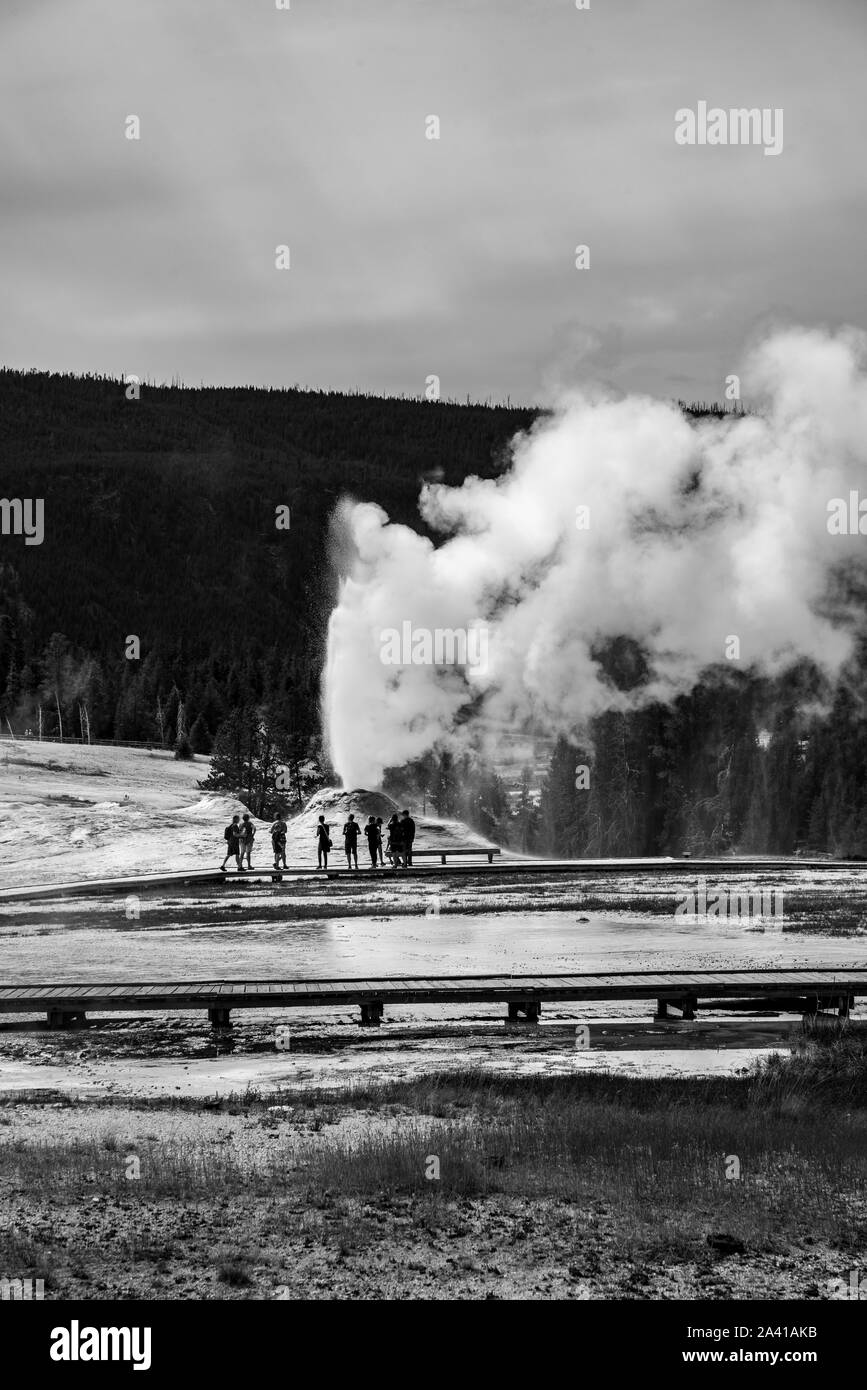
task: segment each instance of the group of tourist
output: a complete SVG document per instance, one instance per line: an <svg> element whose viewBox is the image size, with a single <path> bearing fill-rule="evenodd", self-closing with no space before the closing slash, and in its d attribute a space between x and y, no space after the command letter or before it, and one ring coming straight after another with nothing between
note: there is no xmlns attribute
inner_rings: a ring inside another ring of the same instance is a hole
<svg viewBox="0 0 867 1390"><path fill-rule="evenodd" d="M384 866L386 857L393 869L412 866L412 849L416 827L408 810L403 810L399 817L396 812L384 826L382 817L369 816L366 825L362 826L355 818L354 813L350 813L342 831L348 868L358 868L358 842L362 832L367 840L371 867ZM318 866L327 869L329 852L333 847L329 825L321 814L316 827Z"/></svg>
<svg viewBox="0 0 867 1390"><path fill-rule="evenodd" d="M387 858L393 869L411 866L416 825L408 810L403 810L399 816L396 812L384 826L382 817L369 816L363 828L351 812L342 830L347 867L358 869L358 841L362 832L367 840L371 867L384 866ZM251 856L257 828L247 812L233 815L231 823L224 830L226 853L220 868L225 873L229 861L234 858L238 871L252 870ZM286 852L287 823L281 814L270 828L274 868L287 867ZM328 868L328 855L333 846L329 825L321 814L315 829L319 868Z"/></svg>
<svg viewBox="0 0 867 1390"><path fill-rule="evenodd" d="M225 829L226 854L220 868L225 873L227 864L231 857L235 859L238 870L252 870L251 856L257 828L248 813L234 815L231 822ZM285 854L287 830L287 823L280 814L270 829L275 868L287 867Z"/></svg>

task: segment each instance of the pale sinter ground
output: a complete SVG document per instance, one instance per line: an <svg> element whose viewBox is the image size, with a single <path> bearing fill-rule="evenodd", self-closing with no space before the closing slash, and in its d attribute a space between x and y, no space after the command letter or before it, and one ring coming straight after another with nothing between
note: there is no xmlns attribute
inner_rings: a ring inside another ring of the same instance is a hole
<svg viewBox="0 0 867 1390"><path fill-rule="evenodd" d="M5 739L0 742L0 800L5 810L0 827L3 886L55 883L173 870L217 867L226 854L222 831L233 815L247 809L237 800L202 791L198 784L208 776L209 759L201 754L188 761L176 760L170 751ZM286 853L289 865L316 865L315 827L320 808L315 797L307 814L289 819ZM419 840L431 845L490 843L459 823L420 815L419 807L412 807ZM349 806L339 797L328 815L334 841L333 864L345 865L340 831ZM270 822L258 821L253 864L271 863ZM368 858L363 837L359 845L359 865Z"/></svg>

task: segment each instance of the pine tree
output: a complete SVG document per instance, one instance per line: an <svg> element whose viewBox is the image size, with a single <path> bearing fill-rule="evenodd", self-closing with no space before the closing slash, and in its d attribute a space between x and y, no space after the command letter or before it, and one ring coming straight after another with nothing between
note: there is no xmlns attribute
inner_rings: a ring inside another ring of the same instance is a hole
<svg viewBox="0 0 867 1390"><path fill-rule="evenodd" d="M541 840L546 853L558 857L572 857L583 852L579 827L584 813L581 799L589 796L589 790L579 791L576 787L576 770L579 763L587 763L587 759L579 754L579 750L562 735L556 741L550 760L548 774L543 784L540 805Z"/></svg>
<svg viewBox="0 0 867 1390"><path fill-rule="evenodd" d="M241 800L256 817L272 816L285 804L286 790L282 773L286 761L281 756L280 739L283 733L273 714L267 707L248 705L236 711L221 725L215 738L208 777L200 784L203 789L229 794Z"/></svg>
<svg viewBox="0 0 867 1390"><path fill-rule="evenodd" d="M199 714L192 726L189 736L190 747L194 753L201 754L210 752L212 745L212 740L203 714Z"/></svg>
<svg viewBox="0 0 867 1390"><path fill-rule="evenodd" d="M540 805L532 799L531 788L532 769L526 765L522 770L519 796L514 815L514 837L518 847L522 853L531 854L538 852L539 848L540 822Z"/></svg>

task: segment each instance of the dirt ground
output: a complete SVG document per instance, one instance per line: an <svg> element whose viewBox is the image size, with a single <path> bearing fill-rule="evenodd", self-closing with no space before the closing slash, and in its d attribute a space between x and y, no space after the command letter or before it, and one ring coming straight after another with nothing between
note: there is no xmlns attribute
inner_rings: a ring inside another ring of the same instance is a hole
<svg viewBox="0 0 867 1390"><path fill-rule="evenodd" d="M208 1111L110 1109L50 1102L0 1107L0 1144L12 1128L18 1144L51 1144L61 1123L65 1141L94 1145L100 1153L100 1176L84 1173L76 1196L57 1191L38 1196L6 1181L0 1183L0 1239L46 1281L46 1298L254 1299L635 1299L828 1298L851 1265L853 1256L807 1235L794 1247L726 1251L708 1244L715 1227L712 1211L700 1230L625 1229L615 1205L499 1194L478 1198L375 1194L362 1198L308 1192L302 1184L271 1193L170 1197L138 1196L134 1179L123 1183L131 1154L146 1164L150 1146L170 1144L177 1150L203 1144L249 1170L293 1148L364 1130L385 1133L403 1121L401 1115L328 1109L224 1113Z"/></svg>

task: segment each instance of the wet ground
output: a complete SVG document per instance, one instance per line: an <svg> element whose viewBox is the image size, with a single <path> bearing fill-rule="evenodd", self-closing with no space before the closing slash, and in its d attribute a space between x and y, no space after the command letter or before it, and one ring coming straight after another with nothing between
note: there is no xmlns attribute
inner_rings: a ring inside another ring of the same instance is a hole
<svg viewBox="0 0 867 1390"><path fill-rule="evenodd" d="M434 894L425 882L302 884L235 884L172 894L4 906L0 918L3 979L19 984L76 981L321 978L622 970L865 965L867 892L859 874L830 867L825 873L780 875L765 884L732 872L725 884L708 883L708 899L760 887L782 896L783 918L677 915L692 880L673 882L659 874L632 872L616 880L547 878L514 884L487 873L440 884ZM197 1094L308 1080L318 1085L340 1084L355 1074L412 1075L441 1066L467 1065L525 1070L554 1070L592 1065L653 1072L735 1070L771 1046L784 1046L797 1021L780 1019L776 1042L755 1020L730 1023L722 1036L684 1028L672 1040L613 1037L586 1056L575 1055L574 1026L581 1019L647 1023L652 1005L637 1003L546 1006L539 1029L506 1030L499 1005L391 1007L382 1029L361 1030L355 1008L238 1013L231 1038L216 1038L200 1012L138 1019L107 1015L84 1033L57 1035L33 1018L0 1021L0 1088L146 1091L171 1090ZM290 1023L292 1056L275 1051L276 1025Z"/></svg>

